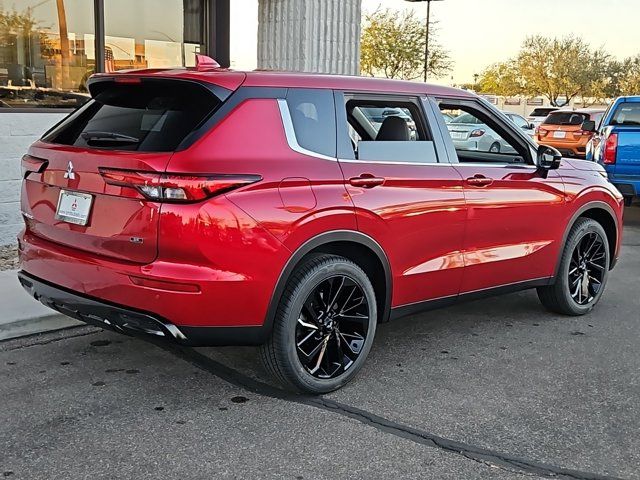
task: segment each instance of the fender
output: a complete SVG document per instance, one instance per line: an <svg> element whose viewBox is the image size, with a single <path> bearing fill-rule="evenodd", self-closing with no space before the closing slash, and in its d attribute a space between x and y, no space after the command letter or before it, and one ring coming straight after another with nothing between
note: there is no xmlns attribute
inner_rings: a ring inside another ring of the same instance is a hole
<svg viewBox="0 0 640 480"><path fill-rule="evenodd" d="M380 261L384 269L386 293L384 301L384 308L381 319L382 323L388 321L391 309L392 277L389 261L386 254L380 245L373 239L367 235L360 232L349 230L339 230L322 233L308 240L296 249L285 265L279 277L270 302L262 329L267 332L271 332L278 305L286 286L287 282L296 266L304 256L313 250L323 245L338 241L356 243L367 247L374 252Z"/></svg>
<svg viewBox="0 0 640 480"><path fill-rule="evenodd" d="M587 211L594 208L602 209L608 212L614 222L616 230L616 238L619 239L620 234L619 223L614 210L608 203L598 200L589 201L576 210L568 223L562 238L562 248L559 253L553 276L554 280L557 275L560 265L565 244L571 229L579 217L583 215ZM611 258L610 270L614 267L616 262L616 258Z"/></svg>

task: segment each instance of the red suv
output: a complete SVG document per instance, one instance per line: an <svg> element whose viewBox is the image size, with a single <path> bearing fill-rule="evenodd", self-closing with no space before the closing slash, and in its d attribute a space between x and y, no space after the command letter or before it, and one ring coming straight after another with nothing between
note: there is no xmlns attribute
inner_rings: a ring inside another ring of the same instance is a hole
<svg viewBox="0 0 640 480"><path fill-rule="evenodd" d="M158 336L187 345L260 345L264 363L279 379L299 390L321 394L341 387L358 372L371 348L377 323L461 300L535 287L544 306L567 315L585 315L598 302L620 249L623 200L597 163L562 159L553 148L537 146L504 115L470 92L418 83L366 78L262 72L241 73L202 66L192 70L144 70L94 75L88 83L92 99L45 134L23 158L22 212L26 227L19 237L20 282L35 298L63 314L122 333ZM506 146L498 153L454 147L442 111L471 114L494 131ZM398 113L381 118L373 114L381 109Z"/></svg>

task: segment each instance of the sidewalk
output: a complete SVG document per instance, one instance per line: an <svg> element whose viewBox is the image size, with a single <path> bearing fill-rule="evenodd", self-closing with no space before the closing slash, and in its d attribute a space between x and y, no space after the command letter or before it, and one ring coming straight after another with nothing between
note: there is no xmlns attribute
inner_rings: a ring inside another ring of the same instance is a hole
<svg viewBox="0 0 640 480"><path fill-rule="evenodd" d="M59 314L41 304L27 294L19 283L16 270L0 271L0 340L12 338L79 325L83 323Z"/></svg>

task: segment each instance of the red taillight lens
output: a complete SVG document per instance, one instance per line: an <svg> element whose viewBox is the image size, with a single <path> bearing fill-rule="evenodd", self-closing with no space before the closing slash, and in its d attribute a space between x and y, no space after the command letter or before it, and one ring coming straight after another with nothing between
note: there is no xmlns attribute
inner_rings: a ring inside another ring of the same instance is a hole
<svg viewBox="0 0 640 480"><path fill-rule="evenodd" d="M475 129L470 133L470 137L480 137L484 135L485 133L485 131L481 129Z"/></svg>
<svg viewBox="0 0 640 480"><path fill-rule="evenodd" d="M260 181L262 177L255 175L231 175L227 174L203 175L164 174L157 172L146 172L104 168L99 168L100 172L106 183L112 185L135 189L148 199L161 202L169 202L186 203L200 201Z"/></svg>
<svg viewBox="0 0 640 480"><path fill-rule="evenodd" d="M22 175L25 179L29 173L40 173L45 170L48 164L48 160L44 159L37 158L29 155L24 155L21 161Z"/></svg>
<svg viewBox="0 0 640 480"><path fill-rule="evenodd" d="M541 136L546 136L549 132L549 131L540 127L538 127L538 134Z"/></svg>
<svg viewBox="0 0 640 480"><path fill-rule="evenodd" d="M604 150L603 164L615 164L616 162L618 143L618 134L612 133L607 137Z"/></svg>

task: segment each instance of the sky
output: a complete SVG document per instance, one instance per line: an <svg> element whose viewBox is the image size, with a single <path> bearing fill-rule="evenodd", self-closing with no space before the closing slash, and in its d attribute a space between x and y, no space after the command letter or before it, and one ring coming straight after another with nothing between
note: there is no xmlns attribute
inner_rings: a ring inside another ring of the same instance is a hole
<svg viewBox="0 0 640 480"><path fill-rule="evenodd" d="M524 39L529 35L564 36L572 34L583 37L594 47L603 47L613 55L622 58L640 53L640 0L445 0L432 3L432 19L439 22L438 40L450 53L455 65L450 78L440 79L440 83L472 83L474 73L479 73L490 64L507 59L516 54ZM232 0L231 5L231 53L234 69L253 69L256 65L257 0ZM362 0L363 12L372 12L378 8L413 9L423 18L426 14L426 4L407 2L403 0Z"/></svg>

